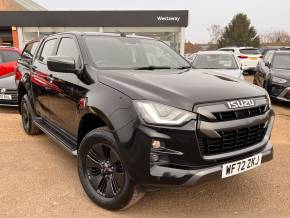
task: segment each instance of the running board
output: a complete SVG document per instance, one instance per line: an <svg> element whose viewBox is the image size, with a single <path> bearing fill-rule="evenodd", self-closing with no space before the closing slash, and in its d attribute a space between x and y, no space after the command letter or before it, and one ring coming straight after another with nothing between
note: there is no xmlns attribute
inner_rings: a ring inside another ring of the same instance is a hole
<svg viewBox="0 0 290 218"><path fill-rule="evenodd" d="M70 152L73 156L77 156L77 143L76 139L69 135L63 131L60 130L53 125L47 121L41 118L36 117L34 120L35 125L39 128L46 134L50 137L56 142L62 146L66 151Z"/></svg>

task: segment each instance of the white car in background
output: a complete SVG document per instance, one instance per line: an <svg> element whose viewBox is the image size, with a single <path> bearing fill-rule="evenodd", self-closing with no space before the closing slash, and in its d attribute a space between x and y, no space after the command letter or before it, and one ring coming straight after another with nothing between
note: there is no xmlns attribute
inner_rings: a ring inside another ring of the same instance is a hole
<svg viewBox="0 0 290 218"><path fill-rule="evenodd" d="M259 60L263 58L263 57L258 49L253 47L226 47L218 49L221 51L230 51L234 53L239 60L241 67L243 71L254 72L256 72L256 68L259 61Z"/></svg>
<svg viewBox="0 0 290 218"><path fill-rule="evenodd" d="M204 70L205 73L212 72L217 74L226 75L241 79L244 79L243 72L240 68L239 62L235 56L232 52L222 51L199 51L201 52L197 52L192 62L192 66L196 69Z"/></svg>

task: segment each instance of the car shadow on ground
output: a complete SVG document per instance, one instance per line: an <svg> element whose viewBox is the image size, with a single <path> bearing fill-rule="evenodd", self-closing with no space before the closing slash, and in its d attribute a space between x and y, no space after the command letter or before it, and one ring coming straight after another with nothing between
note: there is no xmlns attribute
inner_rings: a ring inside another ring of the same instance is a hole
<svg viewBox="0 0 290 218"><path fill-rule="evenodd" d="M4 113L8 114L6 113L13 114L17 114L18 112L18 107L12 107L4 106L0 106L0 114L6 114Z"/></svg>
<svg viewBox="0 0 290 218"><path fill-rule="evenodd" d="M146 208L150 208L153 210L157 210L162 214L167 214L174 217L178 217L178 214L184 214L187 212L194 212L211 213L214 211L221 212L224 210L232 211L233 213L244 210L244 207L254 209L255 205L248 204L242 205L238 202L247 202L248 197L253 195L253 192L257 194L263 192L263 187L259 185L255 181L255 176L247 174L221 180L221 178L207 183L192 187L179 187L165 188L155 192L147 193L145 197L138 204L120 213L137 214L141 211L146 211ZM211 211L207 210L211 207Z"/></svg>

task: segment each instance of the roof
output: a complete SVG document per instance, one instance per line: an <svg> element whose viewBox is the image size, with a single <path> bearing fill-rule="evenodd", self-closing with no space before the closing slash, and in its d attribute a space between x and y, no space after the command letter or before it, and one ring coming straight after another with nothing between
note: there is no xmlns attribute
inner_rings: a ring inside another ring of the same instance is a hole
<svg viewBox="0 0 290 218"><path fill-rule="evenodd" d="M13 0L17 3L29 11L46 11L47 9L31 0Z"/></svg>
<svg viewBox="0 0 290 218"><path fill-rule="evenodd" d="M290 54L290 50L276 50L272 52L276 53L274 54Z"/></svg>
<svg viewBox="0 0 290 218"><path fill-rule="evenodd" d="M232 46L228 47L224 47L219 49L256 49L258 48L250 47L241 47Z"/></svg>
<svg viewBox="0 0 290 218"><path fill-rule="evenodd" d="M10 50L11 52L11 50L19 52L21 51L17 48L9 46L0 46L0 51L3 50Z"/></svg>
<svg viewBox="0 0 290 218"><path fill-rule="evenodd" d="M233 53L229 51L225 51L215 50L213 51L200 51L196 54L233 54Z"/></svg>
<svg viewBox="0 0 290 218"><path fill-rule="evenodd" d="M70 31L68 32L64 32L52 34L47 36L48 37L58 35L70 34L77 35L83 36L81 35L96 36L104 36L121 37L137 38L144 39L148 39L155 40L154 38L142 36L137 35L133 34L135 35L130 34L126 35L123 36L123 33L109 33L93 32L84 32L74 31Z"/></svg>

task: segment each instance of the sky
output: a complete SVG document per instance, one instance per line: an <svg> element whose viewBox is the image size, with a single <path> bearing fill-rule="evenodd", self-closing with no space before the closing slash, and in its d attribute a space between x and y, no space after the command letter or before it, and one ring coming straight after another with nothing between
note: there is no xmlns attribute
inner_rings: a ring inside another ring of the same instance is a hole
<svg viewBox="0 0 290 218"><path fill-rule="evenodd" d="M259 33L263 33L271 31L282 30L290 32L290 1L286 0L33 0L37 3L43 6L49 10L189 10L189 24L186 30L186 40L196 43L206 43L211 39L207 29L211 24L217 24L224 27L228 24L234 15L241 12L246 13Z"/></svg>

